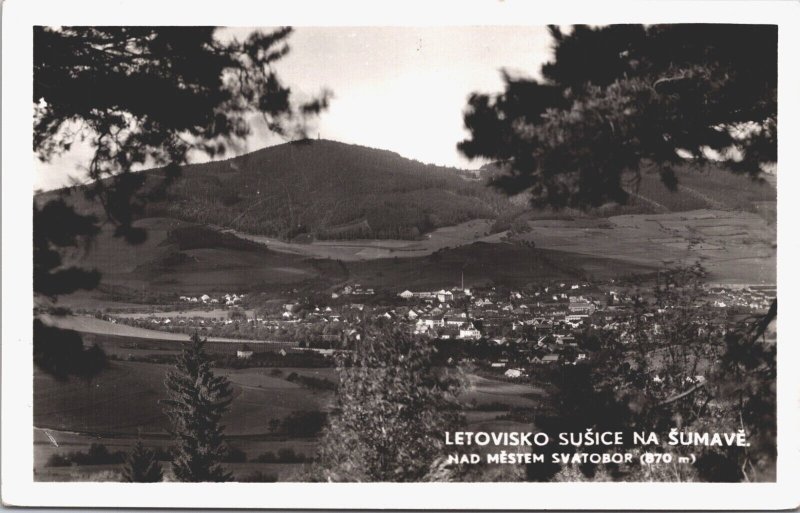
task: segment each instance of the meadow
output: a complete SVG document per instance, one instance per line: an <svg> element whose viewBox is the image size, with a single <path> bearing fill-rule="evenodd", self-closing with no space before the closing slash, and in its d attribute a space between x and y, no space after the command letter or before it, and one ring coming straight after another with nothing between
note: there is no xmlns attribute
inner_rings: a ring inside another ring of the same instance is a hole
<svg viewBox="0 0 800 513"><path fill-rule="evenodd" d="M698 210L694 211L655 214L614 216L607 219L547 220L529 221L531 231L514 237L519 240L535 242L537 248L546 248L589 257L606 258L630 265L646 265L657 267L693 264L699 260L709 272L709 280L718 283L730 284L734 283L773 284L776 279L776 228L757 213L722 210Z"/></svg>
<svg viewBox="0 0 800 513"><path fill-rule="evenodd" d="M85 315L54 315L44 313L37 315L46 324L83 333L144 340L185 342L189 339L190 335L179 333L172 333L163 331L151 330L108 321ZM286 343L261 340L254 340L219 337L207 337L208 343L237 344L237 348L244 344L263 344L280 348L288 345Z"/></svg>
<svg viewBox="0 0 800 513"><path fill-rule="evenodd" d="M165 397L164 377L170 365L113 360L99 376L87 381L75 379L59 381L37 370L34 377L34 446L35 479L47 481L85 480L118 480L122 466L118 464L54 466L47 463L55 456L77 451L87 452L91 444L101 443L111 452L128 450L140 438L147 447L166 449L170 443L167 431L168 421L157 402ZM286 418L330 411L336 399L332 391L302 385L301 381L287 379L293 374L336 382L335 368L275 368L215 369L217 373L228 376L235 394L230 410L223 419L229 446L243 453L242 460L226 464L239 480L268 477L284 481L299 480L308 464L291 459L279 462L273 459L287 453L301 460L309 460L316 453L316 436L303 436L285 431ZM513 408L532 409L542 402L544 392L529 386L467 373L467 387L460 399L467 409L465 413L469 426L476 429L528 429L529 424L497 419ZM112 352L127 337L117 337L109 343L101 343L105 350ZM175 342L163 341L174 346L172 350L164 349L158 352L175 352Z"/></svg>
<svg viewBox="0 0 800 513"><path fill-rule="evenodd" d="M603 280L633 274L648 274L667 266L703 263L715 284L776 283L776 225L768 207L760 210L703 209L690 211L616 215L608 217L572 216L539 217L524 215L512 221L518 229L491 234L492 221L480 219L438 229L415 240L367 240L292 242L241 233L215 232L209 227L188 229L218 235L201 238L205 247L183 247L175 239L174 230L187 231L185 223L163 218L144 219L135 223L148 229L148 240L134 250L104 231L87 253L73 257L84 268L97 268L103 274L100 288L59 298L62 305L75 309L126 309L135 316L148 310L155 304L170 304L180 295L239 293L262 293L272 298L283 298L287 293L333 291L348 283L398 292L407 289L451 287L460 284L462 270L468 286L499 284L517 286L546 279L594 278ZM114 333L111 329L92 327L80 331Z"/></svg>
<svg viewBox="0 0 800 513"><path fill-rule="evenodd" d="M476 242L497 242L502 238L502 233L489 234L493 221L486 219L477 219L455 225L438 228L416 240L385 239L319 240L306 243L293 243L270 237L229 230L233 234L244 239L256 242L274 251L288 253L308 258L341 260L346 262L398 257L403 258L425 256L442 249L455 247Z"/></svg>

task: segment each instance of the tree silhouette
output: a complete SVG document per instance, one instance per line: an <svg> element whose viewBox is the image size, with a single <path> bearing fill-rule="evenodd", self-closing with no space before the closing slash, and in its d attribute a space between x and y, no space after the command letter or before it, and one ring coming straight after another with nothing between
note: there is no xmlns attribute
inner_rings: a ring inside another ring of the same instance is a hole
<svg viewBox="0 0 800 513"><path fill-rule="evenodd" d="M251 115L260 114L271 131L283 134L300 132L307 116L317 113L327 105L328 93L300 105L292 105L290 89L282 84L272 65L290 51L286 41L292 29L284 28L267 33L255 32L244 41L223 42L215 37L215 27L36 27L34 31L34 151L43 162L71 148L77 141L88 141L95 153L87 164L88 177L93 183L86 194L101 204L108 220L117 227L116 234L131 242L140 242L145 234L131 225L146 198L138 194L145 181L144 176L131 174L135 167L145 165L164 166L167 184L194 150L213 156L222 154L249 134Z"/></svg>
<svg viewBox="0 0 800 513"><path fill-rule="evenodd" d="M253 116L260 116L271 131L289 136L303 132L306 120L328 106L328 91L304 103L293 102L291 90L282 84L272 65L286 55L291 28L285 27L269 32L255 32L244 40L221 41L213 27L34 27L33 95L34 115L33 150L44 163L82 142L94 151L85 165L88 183L82 190L89 204L79 212L60 197L34 207L34 292L37 298L55 300L60 295L98 286L100 274L62 263L61 253L68 248L87 248L102 222L114 225L114 235L134 244L145 241L146 231L132 225L149 199L162 196L192 154L200 152L215 157L240 144L248 134ZM160 176L147 177L134 171L144 166L164 168Z"/></svg>
<svg viewBox="0 0 800 513"><path fill-rule="evenodd" d="M576 26L567 34L557 27L549 28L554 41L553 59L541 67L541 80L514 77L504 72L505 90L497 95L472 94L463 120L471 135L458 146L467 157L492 159L500 169L490 183L508 194L528 193L533 207L595 208L609 202L626 204L644 169L657 169L667 190L679 187L675 167L703 168L713 162L720 167L759 179L765 165L777 161L777 27L756 25L675 25L615 25L603 27ZM764 317L734 326L723 336L712 330L703 310L697 308L701 269L691 268L665 273L654 294L657 307L637 304L629 331L634 339L626 349L615 342L606 345L589 369L571 369L572 378L554 381L559 388L555 401L559 415L552 420L556 430L599 429L613 419L634 428L660 430L677 423L705 430L746 429L751 445L747 450L704 451L696 469L700 480L769 480L774 473L775 423L775 348L759 338L777 315L776 301ZM530 479L551 479L555 469L536 466L527 468ZM662 332L657 336L640 323L644 313L653 315ZM705 373L706 381L697 384L696 377L705 362L715 362ZM657 385L651 380L655 371L665 378ZM580 469L588 475L596 470L588 467ZM591 398L589 405L578 399Z"/></svg>
<svg viewBox="0 0 800 513"><path fill-rule="evenodd" d="M487 158L500 163L503 173L493 178L493 185L510 194L528 191L534 206L593 208L608 202L626 203L643 167L656 166L666 187L674 190L678 182L673 167L690 163L699 166L715 160L731 170L759 177L764 164L777 161L777 27L753 25L676 25L615 25L604 27L575 26L568 35L556 27L549 28L554 41L554 60L541 67L542 80L514 77L504 71L505 90L497 95L472 94L463 120L471 136L459 144L459 150L469 158Z"/></svg>
<svg viewBox="0 0 800 513"><path fill-rule="evenodd" d="M139 439L134 446L133 450L127 455L123 472L123 476L126 482L160 482L163 478L163 474L161 466L157 460L153 451L146 448Z"/></svg>
<svg viewBox="0 0 800 513"><path fill-rule="evenodd" d="M174 369L167 374L165 382L169 398L162 401L165 412L171 421L171 432L176 443L173 469L177 479L185 482L230 481L232 476L220 464L228 452L224 439L224 427L221 423L222 416L227 410L232 400L232 392L228 379L223 376L215 376L211 368L211 362L204 350L205 341L195 333L178 358Z"/></svg>
<svg viewBox="0 0 800 513"><path fill-rule="evenodd" d="M58 199L49 202L41 208L34 207L34 291L45 296L53 298L59 295L81 289L92 289L99 283L99 272L72 267L64 268L60 252L65 248L79 248L85 245L89 239L98 232L95 216L80 215L62 200Z"/></svg>
<svg viewBox="0 0 800 513"><path fill-rule="evenodd" d="M90 380L104 369L106 361L106 355L99 346L95 345L84 349L82 337L78 331L67 330L45 325L40 319L34 319L33 328L33 355L34 363L57 379L64 380L72 376Z"/></svg>

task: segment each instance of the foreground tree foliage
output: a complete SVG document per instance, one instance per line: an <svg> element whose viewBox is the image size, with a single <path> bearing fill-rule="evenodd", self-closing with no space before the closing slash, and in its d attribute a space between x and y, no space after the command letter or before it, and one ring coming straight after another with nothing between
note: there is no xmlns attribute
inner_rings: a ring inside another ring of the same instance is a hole
<svg viewBox="0 0 800 513"><path fill-rule="evenodd" d="M167 374L165 382L169 398L162 401L165 413L171 420L171 433L175 441L175 453L173 461L173 471L178 480L187 482L230 481L233 476L220 465L228 451L224 438L224 427L221 423L222 416L227 411L232 400L232 391L228 379L223 376L215 376L211 368L211 361L204 349L205 341L195 334L178 357L175 368Z"/></svg>
<svg viewBox="0 0 800 513"><path fill-rule="evenodd" d="M699 166L714 160L734 171L759 177L765 164L777 162L777 26L740 25L615 25L603 27L574 26L568 34L556 27L549 28L554 41L554 60L541 67L542 80L514 77L504 72L505 90L497 95L472 94L464 119L471 136L459 144L460 151L469 158L484 158L501 163L504 173L494 178L493 185L510 194L527 192L534 206L593 208L609 202L627 203L643 168L656 167L668 189L675 190L678 184L673 168L688 161Z"/></svg>
<svg viewBox="0 0 800 513"><path fill-rule="evenodd" d="M711 376L710 385L712 399L725 406L725 421L717 424L718 428L736 425L747 432L749 446L745 448L719 452L712 457L739 479L747 481L771 481L775 479L775 463L777 456L777 412L776 407L777 385L777 346L766 342L766 334L776 316L777 304L773 303L770 312L740 325L736 329L725 334L724 339L725 348L719 365ZM710 456L704 463L710 464Z"/></svg>
<svg viewBox="0 0 800 513"><path fill-rule="evenodd" d="M472 94L464 119L471 136L459 144L459 150L469 158L486 158L498 163L501 171L489 183L509 194L527 193L532 206L586 209L630 200L645 169L657 171L668 191L679 188L675 167L715 165L759 179L765 167L777 161L777 27L754 25L615 25L603 27L573 26L568 34L553 26L554 58L540 69L542 79L517 78L505 73L505 91L496 95ZM541 422L554 431L610 428L656 430L672 426L722 431L746 430L750 446L722 451L705 451L695 469L698 480L774 480L775 442L775 348L763 341L764 332L777 315L777 302L763 318L741 323L733 330L711 330L698 305L702 272L696 268L667 273L657 285L655 306L642 304L632 320L630 346L609 340L591 367L562 369L552 378L557 387L556 415ZM539 465L528 468L529 479L550 480L560 471L556 467ZM644 314L657 316L660 333L647 332L641 320ZM670 476L638 476L644 479L689 479L678 472ZM590 465L579 469L590 478L597 470ZM620 478L628 471L611 468L611 477ZM696 375L704 375L706 381L698 383Z"/></svg>
<svg viewBox="0 0 800 513"><path fill-rule="evenodd" d="M133 449L127 456L123 472L123 477L126 482L161 482L163 478L163 472L160 464L157 460L153 451L146 448L139 439Z"/></svg>
<svg viewBox="0 0 800 513"><path fill-rule="evenodd" d="M106 367L106 354L97 344L85 349L80 332L62 329L46 325L40 319L34 319L33 326L33 360L35 365L44 370L59 380L66 380L71 377L75 377L90 380L96 376Z"/></svg>
<svg viewBox="0 0 800 513"><path fill-rule="evenodd" d="M434 366L432 359L434 350L432 346L399 330L392 331L375 329L357 343L352 354L340 357L337 368L340 380L335 411L320 440L318 459L312 478L325 481L372 481L405 482L446 479L444 433L455 430L464 422L456 399L463 385L459 376L449 369Z"/></svg>
<svg viewBox="0 0 800 513"><path fill-rule="evenodd" d="M144 242L147 233L132 225L150 198L161 197L183 166L195 155L219 156L242 143L248 134L255 115L261 117L272 132L288 135L302 134L306 120L327 106L328 92L299 104L271 66L290 51L286 41L292 31L288 27L269 32L255 32L243 41L218 39L215 27L34 27L33 97L34 115L34 152L43 163L80 145L92 152L85 165L87 185L82 189L95 213L79 212L60 198L51 198L47 204L34 204L34 291L39 303L82 289L93 289L100 281L99 273L74 266L61 258L65 250L77 251L86 250L103 222L114 226L114 235L134 244ZM163 167L163 176L148 184L144 174L133 172L144 167Z"/></svg>
<svg viewBox="0 0 800 513"><path fill-rule="evenodd" d="M559 432L618 431L625 433L624 440L631 441L633 432L654 432L660 435L662 446L646 446L647 451L697 456L695 466L675 462L647 467L639 464L599 466L584 463L566 474L579 472L586 481L598 478L637 481L697 481L726 482L774 480L776 449L776 345L764 339L770 314L740 321L731 330L718 311L711 313L703 307L702 286L704 272L700 266L662 272L655 287L653 303L640 303L629 319L631 338L624 343L613 336L605 336L590 364L558 368L548 378L554 387L553 412L538 419L537 425L552 435ZM667 435L672 428L688 432L729 433L744 432L749 446L667 446ZM549 463L529 465L527 479L540 481L558 480L566 469ZM647 315L658 329L646 329L640 321ZM645 449L628 444L626 451L641 451Z"/></svg>

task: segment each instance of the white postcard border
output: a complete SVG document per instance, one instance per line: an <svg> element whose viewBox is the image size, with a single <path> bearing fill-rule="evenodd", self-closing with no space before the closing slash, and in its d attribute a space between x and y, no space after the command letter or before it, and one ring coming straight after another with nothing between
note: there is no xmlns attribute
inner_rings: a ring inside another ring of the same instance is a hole
<svg viewBox="0 0 800 513"><path fill-rule="evenodd" d="M800 308L796 262L800 262L800 242L794 222L800 215L797 198L800 163L797 146L800 137L800 2L713 1L602 2L450 1L369 2L356 0L330 2L231 0L226 1L100 0L7 0L3 3L2 178L2 501L16 506L294 508L564 509L569 508L612 509L773 509L797 507L800 502L800 447L799 443L800 373L794 368L800 360L798 329L792 317ZM33 179L32 127L32 25L213 25L244 26L401 25L405 26L472 25L527 25L587 23L598 24L626 22L649 23L693 22L766 23L779 25L779 83L778 294L783 314L778 316L778 482L773 484L558 483L329 484L287 483L253 484L240 483L204 484L41 483L33 481L32 396L32 230L31 199Z"/></svg>

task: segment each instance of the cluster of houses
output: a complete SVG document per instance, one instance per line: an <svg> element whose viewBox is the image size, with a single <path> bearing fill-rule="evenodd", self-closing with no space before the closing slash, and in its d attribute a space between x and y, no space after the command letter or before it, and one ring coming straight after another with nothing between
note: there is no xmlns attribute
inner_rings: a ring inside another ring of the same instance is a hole
<svg viewBox="0 0 800 513"><path fill-rule="evenodd" d="M708 292L712 298L713 307L722 308L738 307L744 309L760 311L767 310L776 296L777 292L774 285L768 286L750 285L709 287Z"/></svg>
<svg viewBox="0 0 800 513"><path fill-rule="evenodd" d="M375 295L375 290L372 288L363 287L360 283L355 283L353 284L348 284L343 287L337 292L333 292L331 295L331 299L336 299L342 296L371 296Z"/></svg>
<svg viewBox="0 0 800 513"><path fill-rule="evenodd" d="M342 320L342 315L339 308L335 309L330 306L319 307L319 306L314 307L313 310L305 312L298 312L298 303L287 303L283 305L283 310L280 315L280 320L288 322L298 322L301 320L306 320L312 322L322 322L326 323L330 322L337 323ZM363 310L363 304L350 304L347 308Z"/></svg>
<svg viewBox="0 0 800 513"><path fill-rule="evenodd" d="M581 345L585 330L610 333L618 344L627 344L634 340L634 334L646 330L649 335L658 336L662 331L653 312L644 313L633 322L634 304L643 300L637 288L611 285L602 287L584 282L571 283L557 282L515 291L500 287L455 287L420 291L404 290L388 301L383 295L369 299L376 291L357 284L347 285L331 295L331 300L316 305L307 298L299 298L269 312L252 311L236 316L228 314L242 309L236 308L217 318L155 318L124 322L153 323L152 328L172 331L200 327L210 334L223 331L215 328L236 322L251 327L247 333L273 333L279 338L286 333L310 333L307 343L313 338L332 343L319 347L331 348L363 320L369 318L391 323L403 327L413 334L431 339L459 341L499 348L501 354L514 355L508 358L492 358L481 363L511 379L524 378L537 366L557 365L576 365L591 359L591 353ZM734 305L765 309L774 295L774 288L743 287L737 288L710 288L706 307ZM228 294L213 298L206 294L198 297L181 296L181 300L193 303L238 306L246 295ZM697 329L716 329L711 324ZM249 358L245 351L239 358Z"/></svg>
<svg viewBox="0 0 800 513"><path fill-rule="evenodd" d="M451 290L441 289L437 291L427 291L413 292L409 290L405 290L397 295L404 300L416 299L427 300L435 300L441 303L445 303L453 301L457 294L469 297L472 295L470 289L454 288Z"/></svg>
<svg viewBox="0 0 800 513"><path fill-rule="evenodd" d="M225 295L217 297L213 297L203 293L201 296L188 296L182 295L178 297L181 302L195 303L209 305L219 305L232 306L239 305L245 297L245 294L227 293Z"/></svg>
<svg viewBox="0 0 800 513"><path fill-rule="evenodd" d="M544 334L534 341L521 337L514 340L518 356L517 360L512 361L508 358L499 358L490 362L489 367L494 370L502 371L507 378L526 378L529 374L529 370L534 366L544 366L560 364L567 365L577 365L588 360L589 352L580 348L574 336L567 334Z"/></svg>
<svg viewBox="0 0 800 513"><path fill-rule="evenodd" d="M305 328L346 326L366 308L363 303L349 303L337 306L302 307L299 303L291 302L283 305L279 312L269 312L254 310L245 310L241 308L222 309L213 311L199 310L197 315L192 315L192 310L169 313L155 313L145 316L138 314L134 315L120 314L107 317L110 322L170 332L190 333L196 330L208 336L234 336L242 339L265 337L273 338L271 334L285 330L296 331ZM232 333L226 327L236 324L236 331ZM394 315L384 312L381 316L395 319Z"/></svg>
<svg viewBox="0 0 800 513"><path fill-rule="evenodd" d="M522 330L525 326L550 328L560 325L575 329L581 327L592 314L607 303L607 299L575 293L583 284L572 284L568 290L563 283L555 287L548 286L534 292L512 291L506 294L493 289L473 290L454 287L450 290L416 291L405 290L397 296L412 305L395 311L401 311L407 320L414 324L414 333L443 338L456 338L466 340L477 340L495 331L502 331L504 327L510 327L511 331ZM482 329L476 326L475 320L480 320ZM556 288L561 290L557 293L550 293Z"/></svg>

